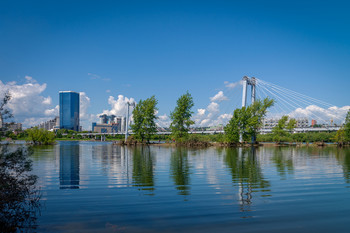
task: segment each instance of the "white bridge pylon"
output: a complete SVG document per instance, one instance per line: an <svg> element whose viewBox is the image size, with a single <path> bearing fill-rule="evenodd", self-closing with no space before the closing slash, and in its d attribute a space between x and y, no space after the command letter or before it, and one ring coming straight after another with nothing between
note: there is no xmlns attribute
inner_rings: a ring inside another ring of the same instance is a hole
<svg viewBox="0 0 350 233"><path fill-rule="evenodd" d="M244 76L242 80L243 91L242 94L242 107L246 107L247 103L247 90L249 84L251 87L251 103L252 105L255 101L256 97L256 78L254 77L250 78L246 76ZM242 144L243 141L243 136L241 132L240 137L240 139L239 139Z"/></svg>

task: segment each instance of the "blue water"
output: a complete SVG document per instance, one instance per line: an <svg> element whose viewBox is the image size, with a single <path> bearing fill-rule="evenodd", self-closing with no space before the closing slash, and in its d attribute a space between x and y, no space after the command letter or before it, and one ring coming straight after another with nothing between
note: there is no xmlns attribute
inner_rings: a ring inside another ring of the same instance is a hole
<svg viewBox="0 0 350 233"><path fill-rule="evenodd" d="M42 193L42 210L37 222L39 232L350 232L350 149L307 147L303 148L287 147L234 148L191 149L162 146L138 147L120 147L107 142L60 142L54 146L36 148L33 157L33 172L39 176L38 184Z"/></svg>

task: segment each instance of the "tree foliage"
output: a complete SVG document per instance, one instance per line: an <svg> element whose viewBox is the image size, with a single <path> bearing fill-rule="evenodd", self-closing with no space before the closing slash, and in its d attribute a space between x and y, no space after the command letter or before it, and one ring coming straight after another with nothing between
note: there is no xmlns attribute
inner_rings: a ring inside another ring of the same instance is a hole
<svg viewBox="0 0 350 233"><path fill-rule="evenodd" d="M16 149L10 148L6 145L0 145L0 232L29 232L36 228L36 219L37 213L40 209L40 205L39 201L40 197L40 192L36 188L35 184L37 180L37 176L29 174L32 167L31 162L28 158L32 151L30 148L21 147Z"/></svg>
<svg viewBox="0 0 350 233"><path fill-rule="evenodd" d="M181 96L177 101L177 105L174 110L175 111L171 112L170 117L172 120L172 124L171 122L170 128L174 137L177 139L182 138L187 136L189 128L194 122L191 118L193 113L191 110L194 105L193 99L191 95L187 92L187 93Z"/></svg>
<svg viewBox="0 0 350 233"><path fill-rule="evenodd" d="M344 128L345 140L348 142L350 142L350 110L349 110L346 116L345 121Z"/></svg>
<svg viewBox="0 0 350 233"><path fill-rule="evenodd" d="M343 126L337 131L337 133L334 138L335 141L341 144L345 143L349 143L350 141L350 110L349 110L345 118L345 122Z"/></svg>
<svg viewBox="0 0 350 233"><path fill-rule="evenodd" d="M274 100L267 98L266 97L263 101L259 100L256 101L251 105L247 107L243 107L234 111L233 116L229 122L224 128L226 136L227 141L231 143L238 143L240 134L242 134L244 141L248 141L250 136L254 142L257 135L258 131L261 126L263 117L266 115L268 108L274 104Z"/></svg>
<svg viewBox="0 0 350 233"><path fill-rule="evenodd" d="M4 96L0 103L0 116L2 119L2 120L10 118L14 117L13 116L10 110L6 108L6 106L11 99L11 96L9 92L7 92L9 91L5 92Z"/></svg>
<svg viewBox="0 0 350 233"><path fill-rule="evenodd" d="M131 129L132 129L136 137L141 140L142 143L146 139L148 143L153 134L156 133L157 129L155 121L157 119L156 112L158 109L156 106L158 102L154 96L151 97L145 100L140 100L138 104L136 106L133 111L133 124L131 125Z"/></svg>
<svg viewBox="0 0 350 233"><path fill-rule="evenodd" d="M6 106L11 99L11 96L9 92L7 92L9 91L5 92L4 96L0 102L0 120L2 124L2 126L0 126L0 137L4 136L4 134L7 130L4 124L4 120L7 119L12 118L13 116L10 110L6 108Z"/></svg>
<svg viewBox="0 0 350 233"><path fill-rule="evenodd" d="M276 126L272 129L273 139L276 142L280 142L284 140L282 139L290 135L296 126L297 122L294 118L289 118L289 116L282 116L280 120L278 122Z"/></svg>
<svg viewBox="0 0 350 233"><path fill-rule="evenodd" d="M55 134L52 132L48 131L44 129L40 129L36 127L29 129L26 130L28 135L28 141L32 141L35 144L41 145L45 145L54 144L55 142Z"/></svg>

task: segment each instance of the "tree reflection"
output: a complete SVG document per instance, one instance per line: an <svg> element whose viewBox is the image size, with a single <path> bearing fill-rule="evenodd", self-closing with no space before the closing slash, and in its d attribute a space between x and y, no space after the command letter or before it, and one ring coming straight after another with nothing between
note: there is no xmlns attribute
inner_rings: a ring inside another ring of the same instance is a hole
<svg viewBox="0 0 350 233"><path fill-rule="evenodd" d="M277 170L277 171L282 178L286 178L286 174L292 174L294 170L294 166L292 157L293 149L289 148L276 147L273 151L273 155L272 160L276 166ZM286 154L286 153L290 153L291 154Z"/></svg>
<svg viewBox="0 0 350 233"><path fill-rule="evenodd" d="M241 211L250 211L250 207L252 203L253 197L252 193L259 191L265 192L269 191L270 183L263 176L262 170L258 161L256 157L256 149L253 147L249 149L241 148L228 148L226 151L226 155L225 160L226 164L230 169L232 176L233 182L238 185L239 189L239 202L241 207Z"/></svg>
<svg viewBox="0 0 350 233"><path fill-rule="evenodd" d="M31 161L27 158L31 154L33 150L22 147L16 149L10 148L5 145L1 145L0 148L0 232L7 232L28 231L36 229L36 225L37 213L40 209L40 202L39 204L40 194L39 192L35 187L37 176L29 174L32 168Z"/></svg>
<svg viewBox="0 0 350 233"><path fill-rule="evenodd" d="M151 153L149 146L143 146L141 147L135 147L133 151L133 174L134 186L139 187L143 190L148 190L153 191L154 189L154 159Z"/></svg>
<svg viewBox="0 0 350 233"><path fill-rule="evenodd" d="M171 172L171 176L173 179L176 186L176 189L180 192L177 194L182 195L188 195L190 194L189 189L189 185L190 181L189 176L189 172L188 153L187 149L179 147L174 149L176 150L172 152L171 157L170 166Z"/></svg>
<svg viewBox="0 0 350 233"><path fill-rule="evenodd" d="M346 148L346 149L341 148L337 148L336 152L335 154L338 161L342 166L344 176L346 183L350 183L350 149Z"/></svg>

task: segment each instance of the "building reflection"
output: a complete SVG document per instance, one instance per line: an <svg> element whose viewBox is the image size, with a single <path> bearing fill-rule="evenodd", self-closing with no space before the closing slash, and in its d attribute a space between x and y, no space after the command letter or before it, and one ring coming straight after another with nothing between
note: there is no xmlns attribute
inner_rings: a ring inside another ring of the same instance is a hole
<svg viewBox="0 0 350 233"><path fill-rule="evenodd" d="M129 187L132 182L131 178L132 176L132 169L130 168L132 165L130 161L130 155L128 147L124 146L118 146L110 144L103 144L96 146L92 147L92 159L98 162L101 166L101 170L102 174L108 177L108 187Z"/></svg>
<svg viewBox="0 0 350 233"><path fill-rule="evenodd" d="M58 145L59 149L60 167L59 175L60 183L60 189L79 189L80 178L79 173L80 168L79 159L79 155L80 151L79 146L79 142L69 142L69 145L63 142Z"/></svg>
<svg viewBox="0 0 350 233"><path fill-rule="evenodd" d="M234 184L238 186L238 196L240 207L242 212L251 211L251 206L253 202L253 193L259 192L269 192L270 182L265 179L263 175L262 170L256 156L256 150L255 146L250 148L228 148L226 151L225 163L230 169L232 176L232 180Z"/></svg>
<svg viewBox="0 0 350 233"><path fill-rule="evenodd" d="M136 147L132 149L132 153L133 157L132 156L133 164L132 172L133 182L133 186L138 187L139 187L139 190L147 190L151 192L151 194L153 194L154 188L154 156L153 156L149 146L142 146L140 147Z"/></svg>
<svg viewBox="0 0 350 233"><path fill-rule="evenodd" d="M170 168L171 170L171 176L176 186L176 188L179 192L177 193L180 195L188 195L191 193L189 192L190 176L189 178L190 172L188 158L188 150L184 148L178 147L171 154Z"/></svg>

